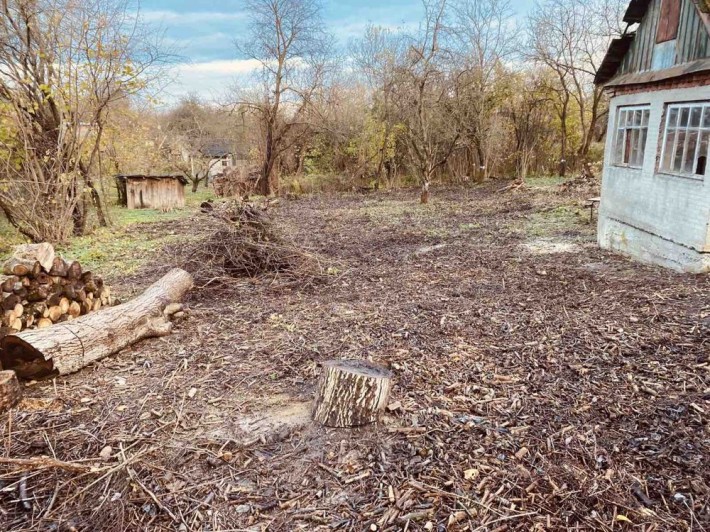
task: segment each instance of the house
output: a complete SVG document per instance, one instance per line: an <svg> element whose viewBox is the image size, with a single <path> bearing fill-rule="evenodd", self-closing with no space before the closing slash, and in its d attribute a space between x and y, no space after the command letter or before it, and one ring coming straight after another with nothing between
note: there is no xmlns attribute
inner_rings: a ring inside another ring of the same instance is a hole
<svg viewBox="0 0 710 532"><path fill-rule="evenodd" d="M623 20L637 29L613 41L594 81L604 85L611 98L598 230L599 244L604 248L623 253L640 260L688 272L710 272L710 171L707 164L710 139L710 0L632 0Z"/></svg>
<svg viewBox="0 0 710 532"><path fill-rule="evenodd" d="M158 175L148 175L136 174L134 175L119 175L115 177L118 191L119 204L131 209L138 209L147 208L166 211L185 206L185 193L184 188L188 181L182 174Z"/></svg>
<svg viewBox="0 0 710 532"><path fill-rule="evenodd" d="M209 177L211 179L217 176L225 174L235 169L239 169L246 166L246 159L239 156L228 141L219 139L208 142L201 151L203 156L206 158Z"/></svg>

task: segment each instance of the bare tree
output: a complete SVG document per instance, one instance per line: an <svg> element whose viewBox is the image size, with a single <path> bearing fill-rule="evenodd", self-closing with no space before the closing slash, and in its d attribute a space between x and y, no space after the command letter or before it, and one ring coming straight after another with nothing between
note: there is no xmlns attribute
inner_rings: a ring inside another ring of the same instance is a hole
<svg viewBox="0 0 710 532"><path fill-rule="evenodd" d="M94 205L100 224L107 225L108 219L93 175L100 153L101 140L110 106L144 87L148 79L148 68L155 65L161 56L151 37L124 0L1 0L0 5L0 98L3 102L3 120L11 132L0 148L2 167L0 178L0 208L19 231L33 240L64 240L73 226L74 234L84 234L89 206Z"/></svg>
<svg viewBox="0 0 710 532"><path fill-rule="evenodd" d="M422 203L428 202L430 185L437 170L445 164L451 155L460 136L460 132L451 128L450 111L451 80L444 66L448 51L443 45L446 29L445 24L446 0L424 0L425 18L417 36L408 39L407 50L399 67L395 90L395 96L399 106L399 114L406 127L407 147L413 168L419 177L422 188L421 199Z"/></svg>
<svg viewBox="0 0 710 532"><path fill-rule="evenodd" d="M529 18L530 58L554 72L556 79L551 87L557 94L555 105L560 124L560 176L566 175L570 160L574 156L573 163L584 162L589 152L599 120L604 114L604 101L602 88L594 85L594 77L600 65L611 38L619 34L621 15L627 3L622 0L542 0L537 3ZM574 154L570 146L570 114L577 112L579 141Z"/></svg>
<svg viewBox="0 0 710 532"><path fill-rule="evenodd" d="M506 89L505 78L510 77L503 64L515 55L520 42L513 24L513 10L509 0L454 0L452 4L453 14L452 25L454 70L456 74L455 92L457 101L455 114L465 143L469 173L480 181L487 178L493 166L489 163L496 151L495 135L492 130L497 122L495 116Z"/></svg>
<svg viewBox="0 0 710 532"><path fill-rule="evenodd" d="M399 65L403 62L406 43L402 36L389 29L375 26L368 26L362 39L353 42L351 46L351 55L373 96L371 111L372 119L377 123L372 125L380 131L376 135L377 145L374 150L366 149L368 156L365 162L369 163L372 157L376 160L375 178L378 185L384 181L385 170L390 182L392 173L393 145L396 139L396 131L398 120L394 99Z"/></svg>
<svg viewBox="0 0 710 532"><path fill-rule="evenodd" d="M281 155L298 140L297 130L304 133L308 124L307 117L313 102L317 97L325 82L329 64L328 60L332 47L332 37L325 32L321 17L321 6L317 0L246 0L245 7L249 17L249 29L247 37L236 44L242 58L256 60L260 66L257 76L258 88L241 90L236 106L254 113L259 117L263 135L261 174L258 187L261 194L270 195L278 186L276 179L277 163Z"/></svg>

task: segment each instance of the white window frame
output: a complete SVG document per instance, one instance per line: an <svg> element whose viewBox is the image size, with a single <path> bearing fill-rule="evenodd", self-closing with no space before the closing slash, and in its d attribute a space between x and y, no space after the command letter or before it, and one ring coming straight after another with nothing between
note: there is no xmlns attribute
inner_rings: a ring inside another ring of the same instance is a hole
<svg viewBox="0 0 710 532"><path fill-rule="evenodd" d="M710 101L700 101L702 102L679 103L666 104L664 127L661 142L659 165L658 169L659 173L700 180L704 180L708 170L707 159L710 155ZM676 122L672 129L674 133L672 152L671 168L665 167L666 151L672 112L677 109ZM695 174L699 159L702 155L700 152L703 133L707 133L709 138L708 151L705 155L706 159L705 174ZM686 172L684 168L689 146L691 132L697 132L697 137L691 172ZM675 155L678 147L679 134L681 131L685 132L683 151L680 170L674 170ZM692 108L701 108L699 126L691 126ZM683 109L690 109L686 126L680 126L681 117Z"/></svg>
<svg viewBox="0 0 710 532"><path fill-rule="evenodd" d="M615 130L613 140L611 159L614 166L626 168L642 169L645 158L645 153L648 143L648 134L650 119L650 114L651 108L649 103L644 105L624 106L617 107L615 121ZM631 156L629 156L629 162L624 162L627 154L627 139L629 134L634 131L639 131L638 142L636 149L640 150L640 161L631 162ZM623 124L621 124L622 113L627 113L623 116L628 116L629 112L633 113L640 110L642 114L641 123L636 125L627 121ZM618 153L618 142L622 140L621 153ZM640 135L645 130L645 136Z"/></svg>

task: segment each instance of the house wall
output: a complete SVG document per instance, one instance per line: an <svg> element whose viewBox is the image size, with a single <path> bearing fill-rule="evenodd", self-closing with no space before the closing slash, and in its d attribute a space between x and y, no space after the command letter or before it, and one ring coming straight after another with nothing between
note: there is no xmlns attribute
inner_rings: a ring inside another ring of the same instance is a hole
<svg viewBox="0 0 710 532"><path fill-rule="evenodd" d="M611 100L610 121L607 142L598 229L598 240L601 247L624 253L646 262L656 263L682 271L695 272L710 272L710 168L703 179L662 174L657 171L664 124L666 104L699 101L710 101L710 85L690 87L679 85L679 87L617 95ZM650 104L650 119L648 136L642 169L612 166L613 148L617 109L621 106Z"/></svg>
<svg viewBox="0 0 710 532"><path fill-rule="evenodd" d="M147 208L165 211L185 207L185 197L184 186L176 179L163 179L159 180L149 179L129 179L127 185L127 205L128 209L136 209Z"/></svg>
<svg viewBox="0 0 710 532"><path fill-rule="evenodd" d="M209 174L210 178L216 177L218 175L224 174L236 168L239 169L247 168L248 161L234 158L233 154L221 159L212 159L209 163ZM222 165L222 160L228 161L226 166Z"/></svg>
<svg viewBox="0 0 710 532"><path fill-rule="evenodd" d="M680 14L677 38L663 43L656 43L662 0L651 0L645 15L636 32L636 36L630 48L618 70L616 75L644 72L652 70L660 70L710 56L710 36L705 29L705 24L692 0L680 0Z"/></svg>

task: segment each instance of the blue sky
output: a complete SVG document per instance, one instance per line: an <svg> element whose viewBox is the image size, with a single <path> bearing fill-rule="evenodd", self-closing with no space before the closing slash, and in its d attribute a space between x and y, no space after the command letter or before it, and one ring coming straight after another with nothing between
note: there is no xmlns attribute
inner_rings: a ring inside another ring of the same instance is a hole
<svg viewBox="0 0 710 532"><path fill-rule="evenodd" d="M206 98L220 97L238 75L251 69L250 63L237 59L234 42L245 30L245 15L241 0L141 0L141 12L146 20L161 25L165 30L166 44L176 48L183 60L176 66L175 81L164 96L163 100L173 100L183 94L196 93ZM420 0L371 0L347 1L325 0L323 14L327 26L344 47L349 41L362 35L365 28L370 23L394 28L398 27L416 25L423 14ZM512 0L512 4L522 18L534 0Z"/></svg>

